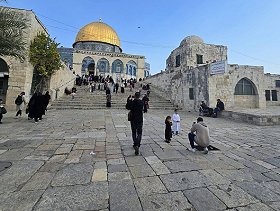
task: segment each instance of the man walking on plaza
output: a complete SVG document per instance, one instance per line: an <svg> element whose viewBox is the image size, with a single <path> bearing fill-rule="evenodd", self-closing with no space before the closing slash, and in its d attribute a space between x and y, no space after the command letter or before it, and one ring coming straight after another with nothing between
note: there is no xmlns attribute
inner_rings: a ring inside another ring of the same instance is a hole
<svg viewBox="0 0 280 211"><path fill-rule="evenodd" d="M144 104L142 100L140 100L140 93L136 91L135 96L133 101L131 96L127 99L126 109L130 110L130 117L132 133L133 142L133 146L135 150L135 155L138 155L139 153L139 149L141 141L143 124L143 108Z"/></svg>
<svg viewBox="0 0 280 211"><path fill-rule="evenodd" d="M191 148L187 149L192 152L193 152L197 151L195 149L194 142L200 146L204 147L204 154L207 154L208 152L208 147L210 143L209 132L209 130L206 124L204 123L202 118L200 117L198 118L197 119L197 123L194 122L194 123L191 129L191 133L188 134L191 147ZM196 132L196 134L193 133Z"/></svg>

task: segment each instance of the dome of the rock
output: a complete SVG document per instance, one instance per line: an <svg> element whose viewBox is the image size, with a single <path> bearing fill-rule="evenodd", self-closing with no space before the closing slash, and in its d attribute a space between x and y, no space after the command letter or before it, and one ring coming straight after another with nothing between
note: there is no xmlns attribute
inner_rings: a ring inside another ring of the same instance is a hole
<svg viewBox="0 0 280 211"><path fill-rule="evenodd" d="M102 22L93 22L91 23L90 23L81 28L76 37L75 42L73 45L73 46L78 42L100 42L113 45L118 47L121 48L121 44L118 35L113 28L106 24Z"/></svg>

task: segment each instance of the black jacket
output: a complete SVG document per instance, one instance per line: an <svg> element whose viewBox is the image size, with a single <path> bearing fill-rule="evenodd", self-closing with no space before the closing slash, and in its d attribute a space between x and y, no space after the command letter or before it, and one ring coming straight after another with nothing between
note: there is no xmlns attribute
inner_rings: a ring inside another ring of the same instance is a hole
<svg viewBox="0 0 280 211"><path fill-rule="evenodd" d="M219 103L218 101L216 107L219 108L220 111L224 110L224 104L221 100Z"/></svg>
<svg viewBox="0 0 280 211"><path fill-rule="evenodd" d="M166 121L165 124L166 125L165 132L165 139L170 140L172 137L171 123Z"/></svg>
<svg viewBox="0 0 280 211"><path fill-rule="evenodd" d="M133 101L131 100L127 100L126 109L131 110L132 119L131 122L143 123L143 111L144 103L143 101L139 99L139 100L134 99Z"/></svg>

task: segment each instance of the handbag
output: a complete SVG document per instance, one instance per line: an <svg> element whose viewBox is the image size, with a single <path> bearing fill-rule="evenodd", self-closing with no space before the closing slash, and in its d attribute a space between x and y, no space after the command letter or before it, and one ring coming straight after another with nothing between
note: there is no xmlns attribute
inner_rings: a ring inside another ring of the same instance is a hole
<svg viewBox="0 0 280 211"><path fill-rule="evenodd" d="M132 121L132 114L130 110L128 113L128 121Z"/></svg>
<svg viewBox="0 0 280 211"><path fill-rule="evenodd" d="M3 107L2 106L1 111L2 114L6 114L7 112L7 110Z"/></svg>
<svg viewBox="0 0 280 211"><path fill-rule="evenodd" d="M149 109L149 104L147 104L146 107L146 109Z"/></svg>

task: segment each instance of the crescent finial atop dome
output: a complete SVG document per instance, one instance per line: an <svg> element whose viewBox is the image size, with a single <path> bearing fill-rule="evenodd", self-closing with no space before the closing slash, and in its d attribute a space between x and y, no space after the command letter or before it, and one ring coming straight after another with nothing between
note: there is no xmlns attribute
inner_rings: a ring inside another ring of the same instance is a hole
<svg viewBox="0 0 280 211"><path fill-rule="evenodd" d="M100 23L101 21L101 14L100 16Z"/></svg>

